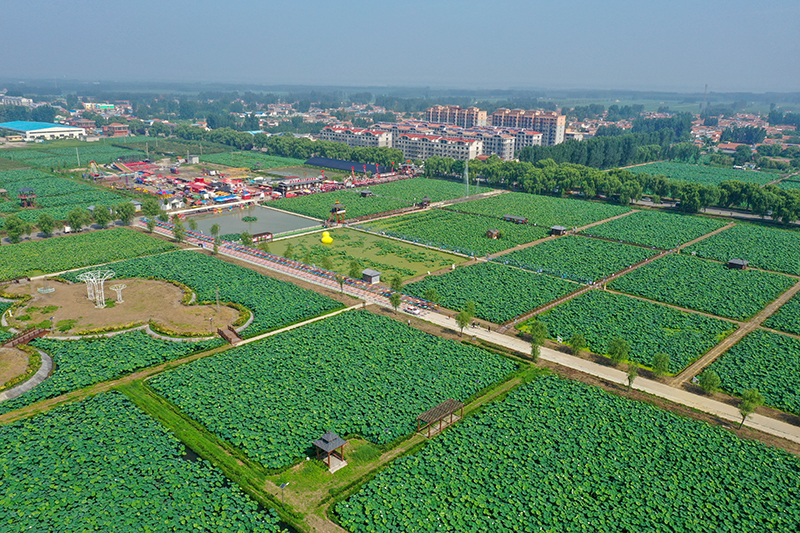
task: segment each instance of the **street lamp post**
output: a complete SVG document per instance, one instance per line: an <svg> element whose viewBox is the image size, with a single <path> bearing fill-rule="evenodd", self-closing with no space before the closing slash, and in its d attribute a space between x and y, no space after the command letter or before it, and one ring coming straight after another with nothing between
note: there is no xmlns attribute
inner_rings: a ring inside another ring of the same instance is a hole
<svg viewBox="0 0 800 533"><path fill-rule="evenodd" d="M289 482L285 482L280 485L282 497L282 508L286 509L285 508L285 489L289 484Z"/></svg>

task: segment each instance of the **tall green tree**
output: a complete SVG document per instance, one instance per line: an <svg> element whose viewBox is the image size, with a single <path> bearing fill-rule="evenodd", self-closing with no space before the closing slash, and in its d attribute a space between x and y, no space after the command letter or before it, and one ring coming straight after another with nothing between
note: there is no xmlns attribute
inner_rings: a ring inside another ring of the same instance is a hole
<svg viewBox="0 0 800 533"><path fill-rule="evenodd" d="M529 324L529 333L531 337L531 357L534 362L538 361L541 351L541 347L544 343L548 335L548 329L546 324L537 318Z"/></svg>
<svg viewBox="0 0 800 533"><path fill-rule="evenodd" d="M665 376L668 372L670 359L668 354L662 353L658 353L654 355L652 364L654 373L658 376Z"/></svg>
<svg viewBox="0 0 800 533"><path fill-rule="evenodd" d="M459 326L462 337L463 335L463 331L470 323L473 317L465 310L461 310L455 317L457 325Z"/></svg>
<svg viewBox="0 0 800 533"><path fill-rule="evenodd" d="M40 231L47 236L53 235L52 234L56 224L55 220L50 214L46 213L41 213L38 218L37 225Z"/></svg>
<svg viewBox="0 0 800 533"><path fill-rule="evenodd" d="M758 390L754 389L748 389L743 392L741 401L739 407L740 414L742 415L742 421L740 424L740 429L741 429L747 417L751 415L758 407L764 404L764 398Z"/></svg>
<svg viewBox="0 0 800 533"><path fill-rule="evenodd" d="M189 219L188 225L190 230L193 231L197 231L198 227L197 221L194 219Z"/></svg>
<svg viewBox="0 0 800 533"><path fill-rule="evenodd" d="M91 216L89 212L82 208L76 208L68 212L67 217L67 222L73 231L79 231L86 225L91 224Z"/></svg>
<svg viewBox="0 0 800 533"><path fill-rule="evenodd" d="M155 219L151 218L148 218L146 224L148 233L153 233L154 230L156 225Z"/></svg>
<svg viewBox="0 0 800 533"><path fill-rule="evenodd" d="M626 340L619 338L613 338L609 344L608 353L609 356L616 366L628 358L630 348L628 343Z"/></svg>
<svg viewBox="0 0 800 533"><path fill-rule="evenodd" d="M176 242L183 242L185 239L185 235L186 235L184 226L180 220L173 223L173 237Z"/></svg>
<svg viewBox="0 0 800 533"><path fill-rule="evenodd" d="M628 366L627 375L627 380L628 390L630 391L635 380L639 372L639 367L631 362Z"/></svg>
<svg viewBox="0 0 800 533"><path fill-rule="evenodd" d="M214 237L218 237L220 232L220 226L217 224L213 224L210 229L211 235Z"/></svg>
<svg viewBox="0 0 800 533"><path fill-rule="evenodd" d="M394 292L390 295L389 299L390 303L394 309L396 313L401 303L401 297L399 293L395 292Z"/></svg>
<svg viewBox="0 0 800 533"><path fill-rule="evenodd" d="M391 280L390 284L390 288L395 291L401 292L403 288L402 280L400 276L399 275L395 275Z"/></svg>
<svg viewBox="0 0 800 533"><path fill-rule="evenodd" d="M248 247L252 246L252 237L250 233L246 231L240 234L240 240L242 244L243 245Z"/></svg>
<svg viewBox="0 0 800 533"><path fill-rule="evenodd" d="M116 217L126 226L130 225L131 221L132 221L135 214L135 208L133 204L129 202L122 202L114 207L114 212Z"/></svg>
<svg viewBox="0 0 800 533"><path fill-rule="evenodd" d="M108 207L101 205L96 205L94 209L93 216L95 222L102 228L107 227L112 220L112 215Z"/></svg>
<svg viewBox="0 0 800 533"><path fill-rule="evenodd" d="M11 215L5 219L4 228L10 241L13 243L18 243L23 235L29 235L33 230L33 225L15 215Z"/></svg>
<svg viewBox="0 0 800 533"><path fill-rule="evenodd" d="M703 373L698 376L699 385L706 394L711 394L715 391L718 390L721 384L721 380L718 374L714 370L706 369Z"/></svg>
<svg viewBox="0 0 800 533"><path fill-rule="evenodd" d="M569 341L570 346L570 350L573 355L580 355L581 352L586 349L587 345L586 339L583 334L578 333L574 333Z"/></svg>

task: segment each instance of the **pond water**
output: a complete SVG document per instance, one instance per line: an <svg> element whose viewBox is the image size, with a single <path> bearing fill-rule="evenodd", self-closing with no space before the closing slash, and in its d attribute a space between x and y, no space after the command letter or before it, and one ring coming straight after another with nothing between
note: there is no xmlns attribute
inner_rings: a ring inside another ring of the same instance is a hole
<svg viewBox="0 0 800 533"><path fill-rule="evenodd" d="M246 209L236 208L216 214L208 213L189 217L197 222L199 231L211 235L211 226L217 223L220 227L220 235L248 232L252 235L265 232L270 232L275 234L309 228L315 228L320 226L320 222L307 218L260 206L250 206ZM256 222L244 222L243 217L256 217Z"/></svg>

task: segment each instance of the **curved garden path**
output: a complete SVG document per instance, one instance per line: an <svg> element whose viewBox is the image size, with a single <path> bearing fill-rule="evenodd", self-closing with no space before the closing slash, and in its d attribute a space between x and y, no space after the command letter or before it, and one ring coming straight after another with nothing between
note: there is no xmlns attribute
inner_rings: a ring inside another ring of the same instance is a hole
<svg viewBox="0 0 800 533"><path fill-rule="evenodd" d="M53 361L51 357L41 350L37 350L41 358L41 363L40 367L34 375L26 381L0 393L0 402L18 397L27 392L45 380L50 374L53 368Z"/></svg>

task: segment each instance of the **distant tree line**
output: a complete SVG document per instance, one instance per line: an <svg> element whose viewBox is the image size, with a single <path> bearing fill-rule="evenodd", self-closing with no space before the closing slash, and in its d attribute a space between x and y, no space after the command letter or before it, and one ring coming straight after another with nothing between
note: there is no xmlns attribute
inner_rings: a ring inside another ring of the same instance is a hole
<svg viewBox="0 0 800 533"><path fill-rule="evenodd" d="M23 106L5 105L0 105L0 122L24 121L45 122L53 123L55 119L56 109L48 105L31 108Z"/></svg>
<svg viewBox="0 0 800 533"><path fill-rule="evenodd" d="M768 120L771 125L793 125L800 130L800 114L796 113L785 113L777 109L772 109L768 116Z"/></svg>
<svg viewBox="0 0 800 533"><path fill-rule="evenodd" d="M506 161L493 157L486 161L474 160L469 162L469 174L472 179L482 178L491 185L520 189L526 193L561 196L577 193L588 199L599 197L611 202L627 205L632 201L639 201L644 194L655 196L658 204L662 198L670 198L680 202L680 210L687 213L694 213L712 206L745 208L762 217L771 213L774 219L784 223L790 223L800 218L800 190L784 190L772 185L761 188L757 184L734 181L724 181L718 186L710 186L668 179L666 176L634 173L623 169L616 169L605 172L591 167L569 163L557 163L552 160L542 160L535 163ZM463 174L464 162L447 158L433 157L425 161L425 175L457 178Z"/></svg>
<svg viewBox="0 0 800 533"><path fill-rule="evenodd" d="M720 138L721 142L728 142L743 143L751 145L763 142L766 137L766 129L752 126L746 126L744 127L730 127L725 129L722 133Z"/></svg>

